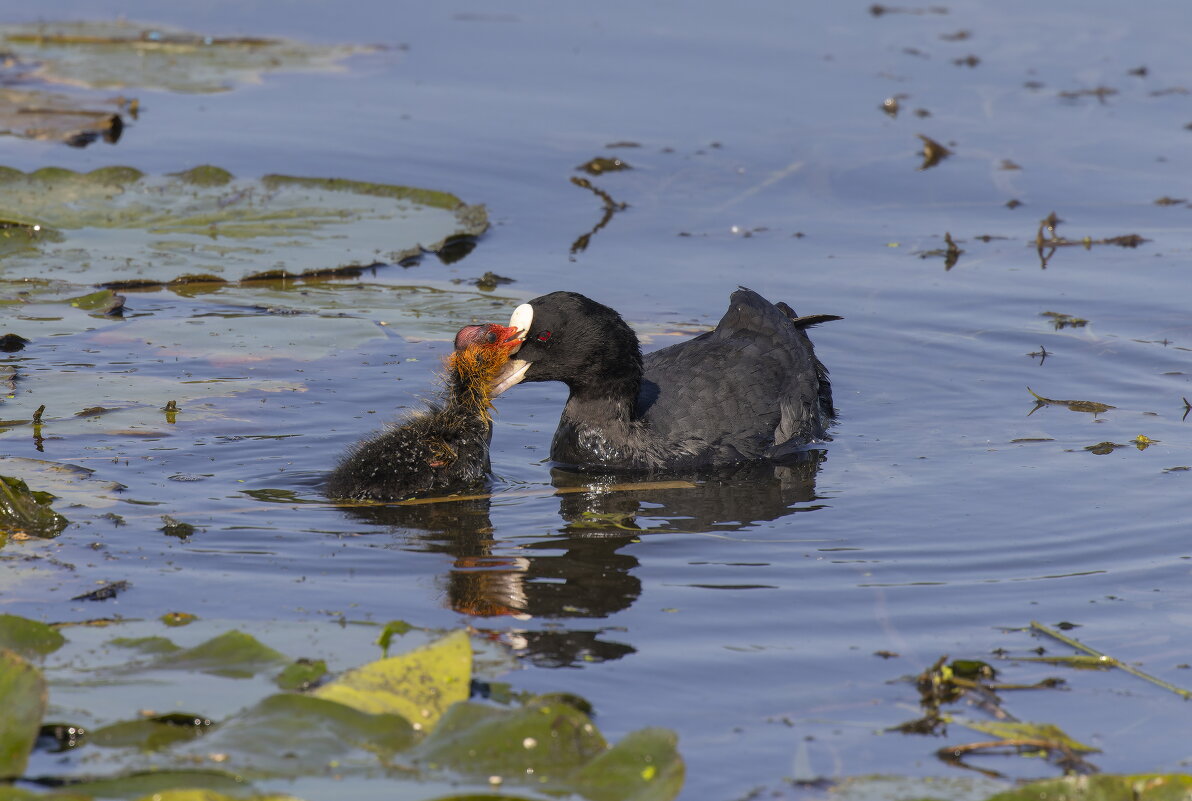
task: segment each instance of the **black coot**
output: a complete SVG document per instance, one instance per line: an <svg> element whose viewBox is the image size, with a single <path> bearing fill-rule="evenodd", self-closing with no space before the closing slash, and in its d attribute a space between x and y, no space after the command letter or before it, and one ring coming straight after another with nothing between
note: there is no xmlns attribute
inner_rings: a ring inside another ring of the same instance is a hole
<svg viewBox="0 0 1192 801"><path fill-rule="evenodd" d="M514 328L490 324L467 326L457 334L454 351L448 359L443 400L409 416L406 420L350 447L328 479L325 490L330 498L364 500L394 500L460 489L485 480L490 469L489 444L491 436L490 389L499 370L507 363L510 353L519 343Z"/></svg>
<svg viewBox="0 0 1192 801"><path fill-rule="evenodd" d="M637 336L615 311L578 293L554 292L529 301L516 309L509 323L525 341L501 371L493 387L493 397L521 381L563 381L571 391L551 446L552 459L579 467L652 470L705 468L763 459L780 460L794 456L810 441L826 438L828 425L835 414L826 368L817 359L806 329L815 324L842 318L832 315L797 316L786 303L772 304L753 291L742 288L732 294L728 310L715 329L689 340L642 356Z"/></svg>

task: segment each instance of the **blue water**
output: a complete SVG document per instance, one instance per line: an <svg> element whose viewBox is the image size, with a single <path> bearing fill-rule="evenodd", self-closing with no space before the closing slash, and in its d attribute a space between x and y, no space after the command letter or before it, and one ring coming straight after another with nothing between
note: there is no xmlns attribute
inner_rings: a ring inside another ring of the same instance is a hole
<svg viewBox="0 0 1192 801"><path fill-rule="evenodd" d="M111 613L150 617L175 608L222 619L399 618L427 626L471 625L501 634L526 667L504 678L520 689L573 691L589 698L609 739L648 724L677 729L689 776L683 799L742 798L755 788L796 795L785 779L874 774L957 776L933 751L970 736L956 726L941 740L881 732L918 714L911 676L939 658L1066 649L1007 628L1072 620L1078 638L1176 684L1192 685L1187 502L1192 461L1183 397L1190 395L1189 208L1152 201L1187 194L1191 72L1181 3L950 4L946 13L870 15L867 3L609 3L588 7L520 3L212 2L196 6L54 0L5 12L8 21L124 15L223 34L281 35L321 43L385 43L390 49L349 59L340 73L285 73L219 95L140 94L145 112L119 143L80 149L0 138L0 163L26 170L49 164L83 170L119 163L161 173L213 162L244 176L277 172L429 186L487 205L494 225L462 262L383 270L367 281L437 285L491 271L517 279L501 291L509 304L560 288L583 292L619 309L655 348L715 322L738 283L809 312L845 316L812 334L832 377L841 417L819 460L800 471L724 477L695 488L557 495L547 457L564 389L523 384L498 400L493 499L374 513L259 501L241 491L276 488L317 500L317 481L342 448L431 391L446 341L366 340L311 361L299 353L254 366L140 364L161 377L240 375L296 382L303 390L215 399L221 421L181 419L155 441L101 431L48 442L40 453L23 432L4 435L9 454L81 464L158 507L122 506L123 528L85 514L55 542L7 545L3 564L37 572L3 587L0 610L56 620ZM1005 708L1024 719L1053 723L1103 750L1091 759L1104 770L1139 772L1187 768L1187 709L1166 692L1128 676L1003 662L1008 681L1064 675L1069 691L1006 695ZM600 220L600 200L568 182L578 164L600 154L621 156L635 169L591 179L627 207L574 255L570 246ZM1138 234L1150 240L1137 248L1065 246L1042 268L1033 244L1040 219L1055 210L1069 239ZM87 355L82 334L33 353L50 365L136 358L137 353ZM134 588L103 608L66 601L97 580L131 579ZM204 305L162 293L129 298L156 315L194 315ZM1049 398L1099 401L1117 407L1099 415L1035 406L1026 386ZM1041 760L986 759L979 764L1015 776L1055 775ZM920 171L922 133L955 151L937 167ZM184 542L158 532L163 512L202 529ZM947 231L965 252L951 271L934 255ZM1087 317L1088 326L1055 331L1043 311ZM314 781L286 789L309 798L340 797ZM1065 99L1057 93L1103 86L1118 93ZM1084 450L1104 440L1127 445L1104 456ZM897 119L881 112L882 100L902 94Z"/></svg>

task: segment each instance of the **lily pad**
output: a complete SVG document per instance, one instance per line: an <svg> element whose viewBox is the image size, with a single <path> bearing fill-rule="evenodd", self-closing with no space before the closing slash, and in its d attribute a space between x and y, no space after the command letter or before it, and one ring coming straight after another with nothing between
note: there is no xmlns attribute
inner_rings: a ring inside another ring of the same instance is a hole
<svg viewBox="0 0 1192 801"><path fill-rule="evenodd" d="M57 536L69 523L67 519L53 510L50 505L54 497L48 493L30 490L24 481L18 478L0 475L0 545L7 536L15 535L48 538Z"/></svg>
<svg viewBox="0 0 1192 801"><path fill-rule="evenodd" d="M360 768L375 768L378 756L386 759L410 746L416 735L409 722L401 716L390 714L368 714L335 702L311 696L287 693L270 696L224 723L207 737L178 753L194 753L197 757L216 752L228 755L227 764L238 771L255 776L321 775L332 769L341 770L353 763Z"/></svg>
<svg viewBox="0 0 1192 801"><path fill-rule="evenodd" d="M101 138L113 144L119 140L124 128L124 120L119 112L129 106L124 98L98 99L34 90L0 89L0 133L30 139L62 142L74 146L85 146Z"/></svg>
<svg viewBox="0 0 1192 801"><path fill-rule="evenodd" d="M399 714L421 729L430 730L450 705L468 698L471 675L472 651L470 641L465 631L456 631L430 644L398 656L376 661L346 673L314 691L316 697L333 700L364 712Z"/></svg>
<svg viewBox="0 0 1192 801"><path fill-rule="evenodd" d="M265 670L283 664L288 660L283 654L261 643L250 635L237 631L229 631L194 647L165 655L155 663L153 667L181 670L189 670L232 678L247 678Z"/></svg>
<svg viewBox="0 0 1192 801"><path fill-rule="evenodd" d="M986 801L1181 801L1192 795L1192 775L1182 774L1141 774L1137 775L1102 775L1074 776L1035 782L989 797Z"/></svg>
<svg viewBox="0 0 1192 801"><path fill-rule="evenodd" d="M0 26L0 38L4 48L22 60L39 64L31 76L54 82L94 88L139 87L190 93L224 92L241 83L257 83L266 72L334 69L347 56L376 49L358 46L318 46L281 39L212 36L172 27L122 20L43 23Z"/></svg>
<svg viewBox="0 0 1192 801"><path fill-rule="evenodd" d="M32 658L44 656L55 651L64 644L65 639L56 629L44 623L9 614L0 614L0 650L9 650L25 658Z"/></svg>
<svg viewBox="0 0 1192 801"><path fill-rule="evenodd" d="M47 703L47 693L45 680L40 671L15 653L8 651L0 651L0 710L4 710L0 717L0 779L20 777L24 771L28 756L37 738Z"/></svg>
<svg viewBox="0 0 1192 801"><path fill-rule="evenodd" d="M478 236L488 228L483 206L469 206L448 193L397 185L278 175L213 183L216 168L202 167L171 175L149 176L129 167L106 167L85 174L52 167L27 173L0 167L0 217L26 233L20 248L0 254L6 278L54 279L79 283L136 283L165 284L199 274L228 281L325 275L330 271L396 262L422 250L436 251L458 238Z"/></svg>

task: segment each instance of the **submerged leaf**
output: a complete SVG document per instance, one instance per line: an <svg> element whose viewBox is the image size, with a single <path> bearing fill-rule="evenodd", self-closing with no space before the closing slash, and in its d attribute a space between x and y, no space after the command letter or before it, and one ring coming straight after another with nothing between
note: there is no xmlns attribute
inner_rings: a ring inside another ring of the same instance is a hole
<svg viewBox="0 0 1192 801"><path fill-rule="evenodd" d="M0 651L0 739L0 780L19 777L23 774L28 757L36 741L45 711L47 702L46 682L40 671L15 653L8 651Z"/></svg>
<svg viewBox="0 0 1192 801"><path fill-rule="evenodd" d="M388 757L408 747L416 736L409 722L394 714L368 714L336 702L306 695L288 693L269 696L225 722L213 732L185 750L189 754L225 753L229 763L237 769L257 775L287 776L320 775L330 769L341 768L346 760L368 767L374 766L378 756Z"/></svg>
<svg viewBox="0 0 1192 801"><path fill-rule="evenodd" d="M318 46L280 39L210 36L178 28L121 20L0 25L0 35L4 48L23 60L39 63L35 76L61 83L99 88L139 87L180 92L204 93L226 91L238 83L257 83L265 72L304 70L329 70L349 55L374 49L354 46Z"/></svg>
<svg viewBox="0 0 1192 801"><path fill-rule="evenodd" d="M1182 801L1192 795L1192 775L1174 773L1169 774L1103 775L1073 776L1034 782L989 797L986 801Z"/></svg>
<svg viewBox="0 0 1192 801"><path fill-rule="evenodd" d="M219 168L205 167L172 175L148 176L128 167L106 167L85 174L52 167L25 174L13 169L0 169L0 217L57 231L60 243L48 237L25 237L16 250L0 250L6 279L35 278L127 286L164 285L186 276L205 275L208 281L313 276L344 269L358 270L377 263L395 263L421 250L438 251L453 240L481 235L489 223L483 206L468 206L449 193L404 186L332 179L273 175L258 180L229 178L225 184L211 179Z"/></svg>
<svg viewBox="0 0 1192 801"><path fill-rule="evenodd" d="M338 702L367 713L391 713L403 716L418 728L425 730L433 728L448 707L468 697L471 677L472 647L466 631L456 631L425 646L395 657L379 660L347 672L331 682L316 689L313 696Z"/></svg>
<svg viewBox="0 0 1192 801"><path fill-rule="evenodd" d="M227 632L189 649L167 654L155 663L152 667L181 670L191 670L233 678L248 678L262 671L287 662L286 656L261 643L250 635L234 630Z"/></svg>

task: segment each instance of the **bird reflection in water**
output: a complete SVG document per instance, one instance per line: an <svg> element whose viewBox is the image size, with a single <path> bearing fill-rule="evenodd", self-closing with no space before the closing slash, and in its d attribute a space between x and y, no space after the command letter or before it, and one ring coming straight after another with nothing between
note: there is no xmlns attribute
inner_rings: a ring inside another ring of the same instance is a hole
<svg viewBox="0 0 1192 801"><path fill-rule="evenodd" d="M651 534L716 532L721 534L816 508L815 478L826 452L811 449L785 464L754 463L674 477L680 481L633 483L633 476L551 470L563 524L553 535L495 537L490 512L494 496L474 496L461 500L405 505L346 507L343 511L371 524L388 526L408 536L405 548L449 555L452 567L439 579L448 606L459 613L478 618L512 618L518 625L491 633L537 666L558 667L619 659L636 650L618 639L615 627L584 625L583 621L600 621L630 607L642 592L641 581L634 573L640 560L625 547Z"/></svg>

